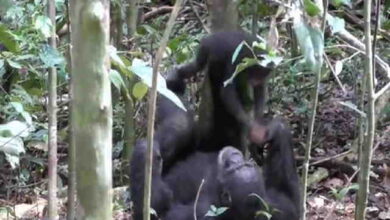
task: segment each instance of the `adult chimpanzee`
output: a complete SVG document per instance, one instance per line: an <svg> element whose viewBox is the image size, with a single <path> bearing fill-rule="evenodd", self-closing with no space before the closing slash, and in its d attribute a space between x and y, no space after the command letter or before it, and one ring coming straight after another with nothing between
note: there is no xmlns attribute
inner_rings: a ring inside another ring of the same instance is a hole
<svg viewBox="0 0 390 220"><path fill-rule="evenodd" d="M206 119L200 119L200 123L207 123L206 127L203 124L199 130L201 140L198 147L202 150L211 151L215 151L220 149L224 146L231 145L243 150L243 136L249 129L251 142L259 142L263 137L256 136L260 133L255 131L259 128L249 113L248 109L254 110L255 116L262 116L265 100L265 85L266 79L270 72L270 69L259 65L254 65L247 68L236 77L231 84L224 86L224 82L231 77L235 71L238 64L246 57L253 58L254 54L247 46L243 46L238 55L236 60L232 63L232 57L237 47L244 41L250 46L257 38L243 32L235 31L221 32L210 35L202 40L195 60L185 65L178 66L168 78L167 82L169 88L180 88L184 79L194 76L198 72L206 68L206 82L211 86L212 112L205 114L212 114Z"/></svg>
<svg viewBox="0 0 390 220"><path fill-rule="evenodd" d="M187 112L180 108L176 106L173 102L162 96L159 96L157 103L156 124L156 128L155 139L159 142L161 155L164 161L163 166L163 173L167 172L172 165L178 160L184 159L187 155L194 151L194 123L193 115L188 109Z"/></svg>
<svg viewBox="0 0 390 220"><path fill-rule="evenodd" d="M154 138L153 153L152 184L152 190L151 207L155 210L158 215L165 212L169 207L172 201L172 192L162 179L162 175L169 171L170 167L177 161L185 159L187 155L193 151L193 115L187 111L187 112L178 107L171 101L165 97L159 96L157 101L156 126L156 130ZM146 151L146 141L141 139L135 146L131 161L130 176L130 189L132 198L134 205L134 220L142 220L143 187L145 178L144 171ZM185 91L173 90L176 94L181 95Z"/></svg>
<svg viewBox="0 0 390 220"><path fill-rule="evenodd" d="M279 211L274 213L272 220L284 220L288 219L295 220L300 218L300 189L299 178L297 174L293 151L291 130L287 126L281 119L274 119L266 125L266 141L269 145L269 151L264 163L263 171L265 181L267 200L271 205Z"/></svg>
<svg viewBox="0 0 390 220"><path fill-rule="evenodd" d="M262 202L254 194L262 198L277 211L273 212L272 220L298 220L300 216L299 200L300 202L299 182L292 150L292 138L290 129L279 119L274 119L267 123L261 122L260 126L265 130L266 134L263 142L269 144L269 153L265 160L262 174L257 166L252 162L245 161L241 152L231 147L226 147L218 153L197 153L191 156L187 160L177 163L164 178L167 184L173 191L174 203L163 219L168 220L183 220L192 219L194 214L194 200L203 178L205 182L201 189L196 207L196 215L198 219L212 219L231 220L242 219L254 220L265 219L264 216L254 216L258 211L264 208ZM210 208L210 204L219 207L226 207L229 209L217 217L209 218L204 215Z"/></svg>
<svg viewBox="0 0 390 220"><path fill-rule="evenodd" d="M134 211L133 220L143 220L143 195L144 191L145 169L145 160L147 143L146 140L139 140L135 146L134 149L130 166L130 182L131 180L130 189L131 196L134 206ZM152 182L151 203L151 207L155 210L157 214L164 213L169 209L171 204L173 200L173 194L171 190L166 183L162 180L162 165L163 161L160 152L160 147L159 142L155 139L153 149L153 157ZM154 215L152 219L157 219Z"/></svg>
<svg viewBox="0 0 390 220"><path fill-rule="evenodd" d="M191 219L194 215L194 200L198 190L200 190L198 202L195 206L196 212L197 219L235 219L250 220L255 219L255 213L262 209L262 203L255 197L250 194L256 194L264 198L265 192L263 178L256 164L245 160L242 154L238 149L231 147L225 147L218 153L196 153L184 161L180 162L173 168L170 171L164 179L172 190L175 203L163 219L166 220L184 220ZM218 217L205 217L212 204L218 207L227 207L228 209ZM200 186L203 178L204 184L200 189Z"/></svg>

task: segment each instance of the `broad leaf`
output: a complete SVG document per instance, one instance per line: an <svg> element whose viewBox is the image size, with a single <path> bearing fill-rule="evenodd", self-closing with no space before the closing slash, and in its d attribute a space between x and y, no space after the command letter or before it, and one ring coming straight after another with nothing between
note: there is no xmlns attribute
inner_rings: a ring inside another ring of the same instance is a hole
<svg viewBox="0 0 390 220"><path fill-rule="evenodd" d="M323 37L322 31L316 28L313 28L307 24L298 13L294 18L294 31L296 35L302 52L304 56L304 59L306 63L312 71L317 71L322 65L322 58L324 46Z"/></svg>
<svg viewBox="0 0 390 220"><path fill-rule="evenodd" d="M305 10L309 16L313 16L312 17L320 14L321 10L315 3L310 0L304 0L304 4Z"/></svg>
<svg viewBox="0 0 390 220"><path fill-rule="evenodd" d="M141 82L137 82L133 87L133 91L132 92L133 96L139 100L141 100L146 94L148 90L148 88L145 84Z"/></svg>
<svg viewBox="0 0 390 220"><path fill-rule="evenodd" d="M121 88L126 88L124 81L123 81L122 77L119 72L113 69L111 69L110 72L109 77L111 82L120 92Z"/></svg>
<svg viewBox="0 0 390 220"><path fill-rule="evenodd" d="M16 69L21 69L22 67L22 65L18 62L14 61L10 59L8 59L6 60L8 64L12 67Z"/></svg>
<svg viewBox="0 0 390 220"><path fill-rule="evenodd" d="M0 25L0 43L4 46L10 51L14 53L18 52L20 49L20 48L15 36L5 25L1 24Z"/></svg>
<svg viewBox="0 0 390 220"><path fill-rule="evenodd" d="M210 207L210 211L209 209L205 216L214 217L216 217L224 213L228 208L226 207L221 207L217 208L216 206L212 205Z"/></svg>
<svg viewBox="0 0 390 220"><path fill-rule="evenodd" d="M242 49L243 45L244 45L245 41L244 41L240 43L235 50L232 56L232 62L233 64L236 60L239 54Z"/></svg>
<svg viewBox="0 0 390 220"><path fill-rule="evenodd" d="M12 168L16 168L19 164L19 155L23 153L25 153L24 144L21 138L19 137L0 137L0 152L4 153L6 157L6 159L10 164Z"/></svg>
<svg viewBox="0 0 390 220"><path fill-rule="evenodd" d="M41 15L36 17L34 24L34 28L41 32L45 38L47 38L51 36L51 32L52 24L50 19L46 16Z"/></svg>
<svg viewBox="0 0 390 220"><path fill-rule="evenodd" d="M239 63L236 67L235 71L230 78L225 81L224 84L225 87L229 84L233 82L234 78L241 72L245 70L247 68L256 65L260 65L259 62L256 58L244 58L241 63Z"/></svg>
<svg viewBox="0 0 390 220"><path fill-rule="evenodd" d="M151 88L152 84L152 78L153 72L152 68L148 64L143 61L138 59L134 59L131 67L130 68L131 71L139 77L140 77L143 82L149 87ZM175 96L177 95L167 88L165 79L158 73L157 78L157 91L172 101L179 107L186 111L186 109L181 101L177 96Z"/></svg>
<svg viewBox="0 0 390 220"><path fill-rule="evenodd" d="M57 49L54 48L47 44L46 44L41 47L41 48L39 56L42 62L44 63L45 67L54 67L58 65L66 63L65 62L65 60L63 56L59 53Z"/></svg>
<svg viewBox="0 0 390 220"><path fill-rule="evenodd" d="M326 18L329 25L331 29L332 34L334 34L340 32L345 31L345 23L344 19L337 17L335 17L329 14L327 14Z"/></svg>
<svg viewBox="0 0 390 220"><path fill-rule="evenodd" d="M26 137L29 135L30 131L29 132L29 127L26 123L18 121L12 121L5 124L0 125L0 136L5 137L11 137L15 136Z"/></svg>

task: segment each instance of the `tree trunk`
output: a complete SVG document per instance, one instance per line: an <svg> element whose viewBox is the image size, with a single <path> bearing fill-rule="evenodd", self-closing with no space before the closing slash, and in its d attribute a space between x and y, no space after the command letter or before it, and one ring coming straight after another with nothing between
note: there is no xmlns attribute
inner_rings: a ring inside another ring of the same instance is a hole
<svg viewBox="0 0 390 220"><path fill-rule="evenodd" d="M112 141L112 119L111 90L109 76L109 58L107 49L109 40L109 0L79 0L71 2L71 16L72 20L71 29L72 51L71 55L72 63L72 86L73 92L72 115L73 136L76 150L76 164L77 194L80 206L81 214L81 219L100 219L105 220L112 219L112 165L111 161Z"/></svg>
<svg viewBox="0 0 390 220"><path fill-rule="evenodd" d="M210 14L209 17L209 22L211 25L211 30L212 32L216 32L226 30L235 30L239 29L238 15L237 6L237 1L235 0L207 0L206 2L209 9Z"/></svg>
<svg viewBox="0 0 390 220"><path fill-rule="evenodd" d="M367 113L368 121L368 135L364 138L364 143L361 149L360 162L359 166L360 168L359 176L358 180L359 184L359 188L356 200L356 205L355 220L361 220L365 219L367 202L369 189L370 172L370 168L372 156L372 149L374 141L375 129L375 90L374 85L373 62L373 58L371 40L371 8L372 0L365 0L364 7L365 36L365 71L367 75L367 79L368 99L368 109Z"/></svg>
<svg viewBox="0 0 390 220"><path fill-rule="evenodd" d="M54 66L49 69L49 101L48 105L49 117L49 136L48 169L48 176L49 180L48 187L48 218L51 220L58 219L57 206L57 102L56 104L57 96L57 74L56 67ZM56 39L55 22L56 24L55 15L56 17L55 8L55 0L50 0L48 3L48 13L53 26L50 39L49 39L51 47L56 48Z"/></svg>

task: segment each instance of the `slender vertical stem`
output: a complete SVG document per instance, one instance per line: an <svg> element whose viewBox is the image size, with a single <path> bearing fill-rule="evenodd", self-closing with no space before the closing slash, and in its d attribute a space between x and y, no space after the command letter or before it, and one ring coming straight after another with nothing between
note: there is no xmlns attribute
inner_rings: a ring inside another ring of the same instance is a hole
<svg viewBox="0 0 390 220"><path fill-rule="evenodd" d="M68 159L68 188L67 195L68 193L67 208L67 220L75 220L76 214L75 209L76 211L76 168L75 170L76 163L75 159L76 157L75 150L75 146L73 132L73 126L70 122L69 130ZM72 109L73 99L73 85L72 81L73 77L71 71L72 67L71 62L71 29L70 18L71 20L69 8L70 0L66 0L67 23L69 32L68 37L69 44L68 45L68 57L67 61L69 76L70 74L69 91L69 96L71 101L69 103L69 109ZM69 120L72 121L72 110L69 113Z"/></svg>
<svg viewBox="0 0 390 220"><path fill-rule="evenodd" d="M48 169L48 176L49 180L48 187L48 218L51 220L58 219L57 208L57 102L56 104L57 96L57 76L56 67L52 66L49 70L49 100L48 104L49 118L49 136ZM49 0L48 3L48 12L52 25L51 37L49 38L49 42L51 47L56 48L56 33L55 26L56 22L55 17L56 16L55 9L55 0Z"/></svg>
<svg viewBox="0 0 390 220"><path fill-rule="evenodd" d="M145 183L144 192L143 215L143 220L150 220L150 216L151 188L152 173L153 145L154 127L155 115L156 104L157 90L157 79L160 61L161 61L163 53L166 47L168 40L170 34L182 3L185 0L176 0L174 7L171 14L159 48L156 55L156 59L153 66L152 87L150 93L149 105L148 116L147 141L147 153L145 163Z"/></svg>
<svg viewBox="0 0 390 220"><path fill-rule="evenodd" d="M375 125L375 94L373 66L373 57L371 39L371 10L372 0L364 0L364 12L365 34L365 71L367 75L368 100L367 117L368 132L361 150L360 163L360 171L358 179L359 185L359 189L356 200L356 205L355 220L361 220L365 219L366 213L367 202L369 189L370 172L370 168L372 156L372 147L374 143Z"/></svg>

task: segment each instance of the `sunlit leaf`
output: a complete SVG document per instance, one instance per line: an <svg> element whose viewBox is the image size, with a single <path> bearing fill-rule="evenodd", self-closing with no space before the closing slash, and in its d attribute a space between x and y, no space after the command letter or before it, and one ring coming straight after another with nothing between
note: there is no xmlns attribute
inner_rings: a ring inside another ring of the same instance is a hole
<svg viewBox="0 0 390 220"><path fill-rule="evenodd" d="M16 69L21 69L22 67L23 66L19 63L15 61L8 59L6 60L8 64L12 67Z"/></svg>
<svg viewBox="0 0 390 220"><path fill-rule="evenodd" d="M50 19L46 16L40 15L41 16L37 16L34 22L34 28L41 32L45 38L47 38L51 36L51 32L52 24Z"/></svg>
<svg viewBox="0 0 390 220"><path fill-rule="evenodd" d="M239 73L243 71L247 68L255 65L259 65L259 61L255 58L244 58L241 63L239 63L236 67L235 71L229 79L228 79L224 82L224 86L226 86L231 83L232 83L234 79Z"/></svg>
<svg viewBox="0 0 390 220"><path fill-rule="evenodd" d="M19 155L23 153L25 153L24 144L21 138L19 137L0 137L0 152L4 153L6 157L5 157L13 169L17 167L19 164Z"/></svg>
<svg viewBox="0 0 390 220"><path fill-rule="evenodd" d="M109 77L111 82L120 92L121 88L125 88L126 87L121 75L120 74L119 72L113 69L111 69L110 72Z"/></svg>
<svg viewBox="0 0 390 220"><path fill-rule="evenodd" d="M133 87L133 91L132 92L133 96L139 100L141 100L146 94L148 90L148 88L145 84L141 82L137 82Z"/></svg>
<svg viewBox="0 0 390 220"><path fill-rule="evenodd" d="M232 56L232 62L233 64L236 60L239 54L242 49L243 45L244 45L245 41L244 41L240 43L235 50Z"/></svg>
<svg viewBox="0 0 390 220"><path fill-rule="evenodd" d="M331 29L332 34L333 34L344 31L345 29L345 23L344 19L337 17L335 17L329 14L327 14L327 21Z"/></svg>
<svg viewBox="0 0 390 220"><path fill-rule="evenodd" d="M324 47L323 36L322 32L319 28L314 28L306 24L306 23L300 15L296 15L294 18L294 31L297 37L299 45L304 56L304 59L306 63L312 71L317 71L322 65L322 56Z"/></svg>
<svg viewBox="0 0 390 220"><path fill-rule="evenodd" d="M334 71L335 69L335 75L339 75L341 72L343 68L343 62L339 60L337 61L336 61L335 65L334 69L335 67Z"/></svg>
<svg viewBox="0 0 390 220"><path fill-rule="evenodd" d="M205 216L214 217L216 217L224 213L228 208L226 207L217 207L219 208L215 207L217 206L211 205L209 210L208 211Z"/></svg>
<svg viewBox="0 0 390 220"><path fill-rule="evenodd" d="M24 145L22 139L19 137L0 137L0 151L1 151L7 154L18 155L22 153L25 153Z"/></svg>
<svg viewBox="0 0 390 220"><path fill-rule="evenodd" d="M29 127L26 123L18 121L12 121L5 124L0 125L0 136L5 137L10 137L15 136L26 137L29 135L30 131L29 132Z"/></svg>
<svg viewBox="0 0 390 220"><path fill-rule="evenodd" d="M130 68L130 70L140 78L147 86L151 88L152 84L152 78L153 72L152 68L148 64L143 61L138 59L134 59ZM157 76L157 91L172 101L179 107L186 111L186 109L181 101L181 100L176 96L177 95L167 88L165 79L159 74Z"/></svg>
<svg viewBox="0 0 390 220"><path fill-rule="evenodd" d="M304 0L304 4L305 10L309 16L315 16L320 14L321 10L315 3L310 0Z"/></svg>

